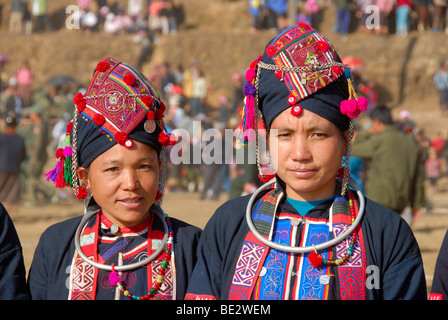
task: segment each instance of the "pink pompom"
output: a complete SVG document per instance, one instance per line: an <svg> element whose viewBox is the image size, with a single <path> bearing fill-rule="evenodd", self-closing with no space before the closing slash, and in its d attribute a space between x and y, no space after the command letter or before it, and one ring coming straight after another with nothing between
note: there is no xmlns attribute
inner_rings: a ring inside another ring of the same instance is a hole
<svg viewBox="0 0 448 320"><path fill-rule="evenodd" d="M341 102L340 107L341 113L352 119L356 118L359 116L360 112L358 109L357 103L356 100L345 100Z"/></svg>
<svg viewBox="0 0 448 320"><path fill-rule="evenodd" d="M117 284L118 283L122 281L117 272L114 271L109 274L109 281L112 286L116 286Z"/></svg>
<svg viewBox="0 0 448 320"><path fill-rule="evenodd" d="M73 151L72 147L67 146L67 148L66 146L63 150L63 154L65 158L69 157L69 156L71 157L73 153Z"/></svg>
<svg viewBox="0 0 448 320"><path fill-rule="evenodd" d="M256 73L254 69L252 68L251 68L247 70L246 75L246 81L250 83L255 79Z"/></svg>
<svg viewBox="0 0 448 320"><path fill-rule="evenodd" d="M357 101L358 109L360 111L366 111L368 107L368 100L364 97L359 97Z"/></svg>

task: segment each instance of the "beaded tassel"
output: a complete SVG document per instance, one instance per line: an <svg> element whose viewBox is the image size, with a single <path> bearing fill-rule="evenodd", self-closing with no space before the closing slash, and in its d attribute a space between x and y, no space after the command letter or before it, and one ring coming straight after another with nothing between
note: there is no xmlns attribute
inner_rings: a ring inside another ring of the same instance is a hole
<svg viewBox="0 0 448 320"><path fill-rule="evenodd" d="M159 273L156 278L155 283L146 295L143 296L135 295L129 292L122 283L123 281L115 270L112 264L112 271L109 276L109 280L111 285L115 286L120 290L123 295L132 300L151 300L154 296L162 284L165 273L172 254L174 234L172 226L170 219L166 216L166 220L168 227L168 241L163 262L162 262Z"/></svg>
<svg viewBox="0 0 448 320"><path fill-rule="evenodd" d="M334 260L326 259L322 257L322 255L317 252L317 250L311 252L308 256L308 260L315 268L319 268L323 265L331 265L335 266L342 265L350 259L353 254L355 247L358 235L357 230L354 230L351 236L350 244L348 246L346 255L342 258ZM355 201L352 193L348 192L350 199L348 199L351 216L351 224L353 224L355 220L357 215L357 211L355 210L354 201Z"/></svg>

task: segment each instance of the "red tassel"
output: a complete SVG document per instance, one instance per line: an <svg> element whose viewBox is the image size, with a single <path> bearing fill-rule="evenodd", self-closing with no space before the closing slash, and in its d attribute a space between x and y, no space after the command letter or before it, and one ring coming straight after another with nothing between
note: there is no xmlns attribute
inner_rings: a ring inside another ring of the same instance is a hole
<svg viewBox="0 0 448 320"><path fill-rule="evenodd" d="M55 179L55 187L58 188L62 189L65 188L66 184L66 182L64 176L64 161L60 161L59 163L60 165L57 175Z"/></svg>
<svg viewBox="0 0 448 320"><path fill-rule="evenodd" d="M316 268L318 268L322 266L322 260L323 260L322 256L317 253L316 251L312 251L308 256L308 260L310 264L314 266Z"/></svg>

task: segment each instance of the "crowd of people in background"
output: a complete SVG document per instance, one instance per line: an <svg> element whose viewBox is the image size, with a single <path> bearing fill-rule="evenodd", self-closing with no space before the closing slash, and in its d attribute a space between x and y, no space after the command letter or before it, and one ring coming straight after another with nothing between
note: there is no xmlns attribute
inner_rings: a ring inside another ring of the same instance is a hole
<svg viewBox="0 0 448 320"><path fill-rule="evenodd" d="M331 6L335 8L336 23L333 30L345 38L349 33L356 30L366 33L386 34L394 33L400 36L406 36L410 30L441 32L448 33L447 0L301 0L296 1L297 5L295 9L297 22L304 22L318 29L322 16L322 12ZM288 0L249 0L250 11L252 18L251 31L255 32L260 29L272 29L276 31L285 27L289 23Z"/></svg>
<svg viewBox="0 0 448 320"><path fill-rule="evenodd" d="M345 38L349 33L355 31L382 34L394 33L400 36L406 36L410 30L441 32L448 33L447 0L297 0L295 9L296 15L296 22L304 22L317 28L322 18L322 12L331 6L335 7L336 22L333 30ZM114 35L126 33L140 33L147 32L164 35L177 32L178 25L184 21L184 14L182 2L172 0L77 0L76 5L79 10L71 17L79 23L79 29L84 32L103 32L109 35ZM28 35L46 30L55 31L49 17L47 0L12 0L9 25L10 34L24 33ZM255 32L260 29L271 29L277 31L282 29L290 23L288 7L289 0L248 0L248 6L251 17L251 32Z"/></svg>
<svg viewBox="0 0 448 320"><path fill-rule="evenodd" d="M28 191L28 203L33 206L43 202L57 202L71 193L55 192L41 184L46 162L59 146L66 126L73 114L73 96L81 88L70 85L46 85L34 83L32 70L27 62L13 61L18 66L15 73L7 76L2 71L7 60L0 57L0 110L1 118L0 129L13 127L17 134L23 138L27 155L25 159L12 161L21 163L21 195ZM170 129L182 128L190 131L190 150L202 149L211 141L201 141L201 133L208 128L225 129L235 129L239 128L243 102L244 73L236 70L228 81L233 83L233 92L229 95L222 94L217 97L218 107L210 107L210 87L200 61L196 59L191 66L162 64L155 66L149 77L167 105L166 122ZM119 5L124 2L107 0L78 0L81 16L82 32L96 32L101 28L109 35L134 32L146 39L145 32L167 34L176 32L180 9L173 1L157 0L129 0L127 8ZM199 198L216 200L225 192L232 198L252 192L259 184L257 165L236 163L211 166L192 162L188 164L169 164L167 189L173 192L199 192ZM413 137L419 145L422 155L422 164L431 191L448 191L445 179L448 175L448 133L440 132L434 137L428 137L423 129L416 126L409 112L403 111L396 123L404 133ZM27 7L26 1L12 1L10 32L20 32L20 25L31 20L36 21L32 29L28 24L24 32L40 32L45 25L49 30L53 30L48 18L48 12L41 7L46 1L32 0ZM287 0L259 0L249 2L253 16L253 30L266 27L278 29L287 23ZM300 3L298 20L312 24L318 24L320 11L327 2L323 3L311 0ZM334 4L338 6L338 25L336 29L346 33L348 15L339 11L340 1L352 12L355 5L357 14L365 7L367 0L350 3L344 0L335 0ZM373 110L378 97L373 81L358 79L357 84L358 92L370 100L369 111ZM36 15L36 8L40 8L42 13L39 22L30 18L22 10L32 10L31 16ZM358 175L361 186L364 178L362 162L352 161L358 165ZM435 4L426 3L426 12L432 12L433 21L442 21L435 18ZM194 121L201 122L200 136L195 136ZM136 67L141 68L147 53L143 50ZM7 171L6 160L0 158L0 171ZM388 5L388 15L396 9L399 2ZM417 10L423 0L412 4L412 10ZM429 20L424 21L423 31L431 26ZM234 149L243 147L235 141ZM366 17L356 14L361 22ZM378 3L380 0L372 0L368 3ZM445 64L444 74L446 80L447 74ZM381 20L387 22L387 15ZM393 0L381 0L385 3ZM448 81L444 90L448 90Z"/></svg>
<svg viewBox="0 0 448 320"><path fill-rule="evenodd" d="M120 34L137 33L144 31L148 31L152 33L166 35L172 33L176 33L178 23L183 21L183 9L182 4L175 4L173 0L131 0L127 1L113 0L78 0L73 3L77 8L67 12L70 16L71 28L78 28L83 32L102 32L111 36ZM18 34L23 32L27 35L34 33L40 33L45 30L52 31L56 30L51 21L48 9L48 0L12 0L9 24L9 34Z"/></svg>

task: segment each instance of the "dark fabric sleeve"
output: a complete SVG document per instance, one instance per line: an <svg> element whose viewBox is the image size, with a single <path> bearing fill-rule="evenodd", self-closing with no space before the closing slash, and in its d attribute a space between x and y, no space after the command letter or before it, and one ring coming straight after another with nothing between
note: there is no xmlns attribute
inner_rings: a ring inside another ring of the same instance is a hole
<svg viewBox="0 0 448 320"><path fill-rule="evenodd" d="M48 259L46 256L46 251L47 244L46 238L44 233L39 242L36 248L29 275L28 279L28 283L30 288L31 295L33 300L47 300L47 279L48 275L47 268Z"/></svg>
<svg viewBox="0 0 448 320"><path fill-rule="evenodd" d="M67 282L69 275L68 269L71 263L74 253L74 237L75 231L82 217L78 217L55 224L51 226L42 234L35 251L28 278L28 282L30 289L32 300L67 300L69 290Z"/></svg>
<svg viewBox="0 0 448 320"><path fill-rule="evenodd" d="M173 224L175 239L174 249L175 251L175 256L177 285L176 290L177 295L176 299L181 300L185 298L188 283L194 268L197 258L196 256L198 243L201 235L201 230L195 227L176 219L171 219Z"/></svg>
<svg viewBox="0 0 448 320"><path fill-rule="evenodd" d="M435 268L434 275L431 290L431 294L437 294L442 295L443 300L448 300L448 231L443 240L438 256Z"/></svg>
<svg viewBox="0 0 448 320"><path fill-rule="evenodd" d="M364 241L366 242L367 260L367 265L373 267L372 276L376 269L379 275L379 283L376 283L372 288L367 290L368 299L396 300L424 300L427 298L426 283L421 254L418 244L412 231L406 221L396 213L374 202L367 200L365 220L363 224Z"/></svg>
<svg viewBox="0 0 448 320"><path fill-rule="evenodd" d="M0 204L0 300L27 300L30 298L28 288L26 284L26 273L23 258L22 248L15 228L11 219L2 204Z"/></svg>
<svg viewBox="0 0 448 320"><path fill-rule="evenodd" d="M211 300L223 300L228 298L229 279L233 274L235 262L238 256L242 241L247 231L247 226L243 223L247 202L249 198L247 196L234 199L226 203L219 208L212 217L202 233L199 243L197 255L198 259L196 264L188 287L186 299Z"/></svg>

